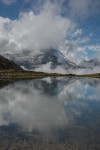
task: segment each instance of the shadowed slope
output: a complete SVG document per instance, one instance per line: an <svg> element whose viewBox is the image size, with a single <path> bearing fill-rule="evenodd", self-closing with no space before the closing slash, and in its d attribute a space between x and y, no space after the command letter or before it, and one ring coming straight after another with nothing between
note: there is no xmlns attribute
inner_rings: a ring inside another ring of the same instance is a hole
<svg viewBox="0 0 100 150"><path fill-rule="evenodd" d="M0 55L0 70L13 70L11 69L16 70L22 70L22 68L18 65L13 62L14 61L9 61L9 60Z"/></svg>

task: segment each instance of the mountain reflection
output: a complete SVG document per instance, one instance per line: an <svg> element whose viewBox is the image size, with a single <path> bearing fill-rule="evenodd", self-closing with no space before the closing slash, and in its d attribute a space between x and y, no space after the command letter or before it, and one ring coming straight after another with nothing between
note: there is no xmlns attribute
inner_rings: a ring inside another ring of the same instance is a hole
<svg viewBox="0 0 100 150"><path fill-rule="evenodd" d="M36 80L18 81L5 87L2 84L3 88L0 91L0 126L7 125L12 124L10 123L18 124L24 130L30 131L30 132L35 128L43 132L44 131L50 130L54 128L57 128L70 127L77 124L78 120L82 115L87 116L88 115L92 117L92 115L95 111L95 115L97 116L96 113L100 108L100 80L96 79L81 79L75 80L77 79L64 78L52 79L48 78L46 79Z"/></svg>
<svg viewBox="0 0 100 150"><path fill-rule="evenodd" d="M13 81L7 80L0 80L0 89L1 89L6 86L12 83L13 83Z"/></svg>

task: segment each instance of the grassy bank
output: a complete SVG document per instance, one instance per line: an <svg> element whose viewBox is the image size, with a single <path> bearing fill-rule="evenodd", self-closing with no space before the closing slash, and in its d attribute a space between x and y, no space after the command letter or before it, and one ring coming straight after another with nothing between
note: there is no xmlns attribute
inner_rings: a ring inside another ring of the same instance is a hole
<svg viewBox="0 0 100 150"><path fill-rule="evenodd" d="M94 78L100 78L100 73L94 74L87 74L83 75L69 74L64 74L50 73L39 72L27 71L17 71L10 70L6 71L1 71L0 74L0 79L31 79L38 78L53 77L81 77L81 78L85 77Z"/></svg>
<svg viewBox="0 0 100 150"><path fill-rule="evenodd" d="M27 79L27 78L29 79L33 78L31 79L35 78L39 78L50 77L57 77L66 76L62 74L50 73L37 72L29 71L14 71L10 70L12 71L1 71L0 74L0 79L7 79L7 78L11 79L9 78L14 79L25 79L23 78Z"/></svg>

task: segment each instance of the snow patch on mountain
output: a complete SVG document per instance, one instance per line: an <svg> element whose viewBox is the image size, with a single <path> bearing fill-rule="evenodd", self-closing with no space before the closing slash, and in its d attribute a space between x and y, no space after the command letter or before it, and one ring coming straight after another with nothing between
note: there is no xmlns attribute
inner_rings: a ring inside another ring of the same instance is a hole
<svg viewBox="0 0 100 150"><path fill-rule="evenodd" d="M46 50L41 50L41 53L34 55L31 54L31 52L27 52L27 51L20 54L13 54L15 55L7 54L8 53L4 54L4 57L8 58L8 59L13 61L21 66L24 66L22 67L28 70L32 70L40 68L47 66L51 68L49 69L56 69L57 67L61 67L66 70L70 69L70 68L74 69L78 67L75 63L71 62L69 59L65 58L63 54L58 50L54 49L50 49Z"/></svg>

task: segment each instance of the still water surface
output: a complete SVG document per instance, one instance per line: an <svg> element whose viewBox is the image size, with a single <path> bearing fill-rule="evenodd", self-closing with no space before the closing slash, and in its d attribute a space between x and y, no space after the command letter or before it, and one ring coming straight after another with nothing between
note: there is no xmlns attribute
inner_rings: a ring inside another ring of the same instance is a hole
<svg viewBox="0 0 100 150"><path fill-rule="evenodd" d="M21 149L28 150L34 149L37 150L61 150L93 150L100 150L100 79L83 79L63 78L59 78L55 79L51 78L45 79L27 80L14 82L6 81L0 81L0 148L7 150L23 150Z"/></svg>

